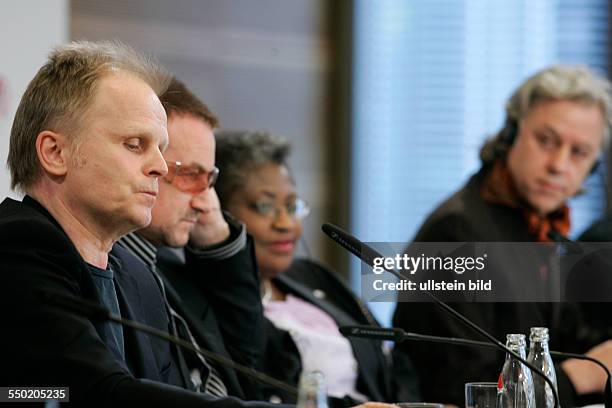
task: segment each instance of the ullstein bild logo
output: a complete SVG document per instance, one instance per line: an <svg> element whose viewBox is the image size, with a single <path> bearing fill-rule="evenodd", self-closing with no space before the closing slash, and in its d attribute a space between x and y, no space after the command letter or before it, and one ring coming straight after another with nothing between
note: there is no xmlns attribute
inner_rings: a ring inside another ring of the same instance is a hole
<svg viewBox="0 0 612 408"><path fill-rule="evenodd" d="M492 290L492 280L468 280L467 283L455 280L451 282L441 281L436 281L431 279L424 282L414 282L410 280L403 279L398 282L384 282L381 280L375 280L372 284L373 289L376 291L457 291L463 291L467 290L472 291L488 291Z"/></svg>
<svg viewBox="0 0 612 408"><path fill-rule="evenodd" d="M374 258L373 267L374 274L381 274L386 270L406 271L413 275L418 271L441 270L452 271L458 274L462 274L467 271L482 271L485 267L486 254L480 257L456 257L426 256L423 254L415 257L407 254L398 254L393 257L378 257Z"/></svg>

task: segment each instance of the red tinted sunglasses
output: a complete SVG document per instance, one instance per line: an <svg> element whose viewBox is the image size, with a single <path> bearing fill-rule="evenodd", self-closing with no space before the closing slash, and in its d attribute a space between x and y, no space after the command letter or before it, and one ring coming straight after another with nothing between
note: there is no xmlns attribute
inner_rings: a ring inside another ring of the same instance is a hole
<svg viewBox="0 0 612 408"><path fill-rule="evenodd" d="M168 169L168 173L163 179L174 186L181 191L193 194L198 194L209 188L213 187L218 177L219 171L218 167L213 167L213 171L208 171L197 165L184 165L179 161L170 162L166 161Z"/></svg>

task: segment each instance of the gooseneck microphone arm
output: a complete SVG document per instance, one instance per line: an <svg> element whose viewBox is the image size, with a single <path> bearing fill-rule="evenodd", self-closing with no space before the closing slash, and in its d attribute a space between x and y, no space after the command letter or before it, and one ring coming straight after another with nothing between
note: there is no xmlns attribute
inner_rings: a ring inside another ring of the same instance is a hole
<svg viewBox="0 0 612 408"><path fill-rule="evenodd" d="M340 333L348 337L368 338L382 340L388 340L396 342L409 341L418 341L468 346L494 348L498 348L489 342L460 338L429 335L407 332L400 328L381 328L373 326L361 325L353 325L349 326L343 326L339 328ZM549 352L551 356L562 358L572 358L589 361L601 367L606 373L609 383L611 376L610 371L606 365L600 361L587 355L563 352L551 350Z"/></svg>
<svg viewBox="0 0 612 408"><path fill-rule="evenodd" d="M448 337L429 335L407 332L400 328L386 328L364 325L347 325L339 328L340 333L347 337L367 338L380 340L382 341L387 340L396 342L411 341L418 341L466 346L484 347L491 348L498 348L489 342L486 342L462 338Z"/></svg>
<svg viewBox="0 0 612 408"><path fill-rule="evenodd" d="M437 298L434 294L426 290L421 290L440 307L460 321L490 341L494 346L503 351L510 354L547 382L553 393L556 408L560 408L558 393L552 381L541 371L517 353L511 350L484 329L474 323L441 300ZM340 228L330 223L324 223L322 227L323 232L341 246L356 256L370 266L374 267L374 258L383 258L383 256L374 249ZM406 278L400 273L391 269L383 268L388 272L399 278L401 280Z"/></svg>
<svg viewBox="0 0 612 408"><path fill-rule="evenodd" d="M297 389L290 385L251 368L237 363L226 357L202 348L196 347L192 344L178 337L161 330L155 328L132 320L126 319L114 314L99 304L76 297L56 292L51 292L38 290L38 295L47 303L71 312L99 321L111 321L147 334L156 337L166 340L192 352L202 355L207 359L223 366L229 367L258 382L263 383L276 388L287 392L296 397L298 393Z"/></svg>

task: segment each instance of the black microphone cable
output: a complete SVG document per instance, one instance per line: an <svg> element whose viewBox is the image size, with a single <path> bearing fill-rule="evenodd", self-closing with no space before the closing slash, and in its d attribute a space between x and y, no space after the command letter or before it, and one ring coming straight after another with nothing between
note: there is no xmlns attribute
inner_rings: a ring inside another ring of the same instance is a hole
<svg viewBox="0 0 612 408"><path fill-rule="evenodd" d="M201 354L206 358L217 363L231 368L254 380L285 391L293 396L297 397L298 391L296 388L288 384L249 367L237 363L226 357L202 348L203 347L195 348L193 344L166 332L144 324L132 320L126 319L112 313L104 307L96 303L80 298L56 292L51 292L40 289L34 291L43 301L69 311L89 318L93 320L104 321L112 321L122 325L168 341L197 354Z"/></svg>
<svg viewBox="0 0 612 408"><path fill-rule="evenodd" d="M400 328L382 328L360 325L354 325L352 326L343 326L338 329L344 336L351 337L359 337L372 338L382 340L390 340L395 342L410 341L419 341L468 346L494 348L498 347L488 342L459 338L429 335L407 332ZM606 373L609 381L611 375L610 371L606 365L600 361L587 355L549 350L551 356L562 358L572 358L589 361L601 367Z"/></svg>

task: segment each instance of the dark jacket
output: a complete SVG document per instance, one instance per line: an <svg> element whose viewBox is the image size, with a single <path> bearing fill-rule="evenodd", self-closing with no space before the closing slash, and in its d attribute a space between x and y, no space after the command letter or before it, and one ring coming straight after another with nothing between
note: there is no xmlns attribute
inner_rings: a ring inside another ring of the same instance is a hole
<svg viewBox="0 0 612 408"><path fill-rule="evenodd" d="M187 247L184 261L168 249L160 248L157 257L157 270L165 281L166 293L173 308L184 317L199 345L224 357L251 368L257 368L264 351L265 335L259 288L259 279L256 267L252 240L249 236L245 247L229 258L217 259L201 256L198 251ZM229 395L250 399L260 399L259 386L230 367L214 364L228 390Z"/></svg>
<svg viewBox="0 0 612 408"><path fill-rule="evenodd" d="M126 363L116 360L101 339L95 323L84 317L47 304L39 292L53 292L100 302L87 265L64 231L48 212L33 199L27 197L21 202L6 198L0 205L0 270L2 274L0 289L0 307L4 329L1 348L3 365L0 384L7 386L69 386L71 403L86 406L212 406L235 407L252 405L232 398L218 399L196 394L176 386L182 385L173 349L167 344L124 328ZM147 268L140 264L124 251L116 249L113 254L115 265L115 282L121 315L167 331L168 321L159 287ZM128 263L133 268L126 270Z"/></svg>
<svg viewBox="0 0 612 408"><path fill-rule="evenodd" d="M379 325L367 308L335 274L323 265L304 259L296 259L288 270L275 278L274 283L284 292L298 297L320 308L331 316L339 327L345 325ZM373 401L392 402L418 400L416 377L407 364L404 374L393 379L391 372L391 364L388 356L383 353L381 342L367 339L349 338L358 366L357 391L363 394ZM273 322L267 321L267 341L265 361L265 371L275 377L284 379L291 384L297 384L302 370L300 355L296 346L289 333L274 326ZM274 390L266 390L266 398L276 395L286 402L293 402L291 398ZM398 384L404 385L406 392L404 397L398 396ZM349 406L356 402L346 396L344 405Z"/></svg>
<svg viewBox="0 0 612 408"><path fill-rule="evenodd" d="M520 212L505 206L487 203L481 198L480 187L488 171L482 168L466 185L437 208L427 219L416 235L414 242L527 242L533 240L529 234L524 218ZM411 357L420 379L424 400L464 405L464 383L476 381L497 381L505 356L497 350L429 343L405 342L395 345L394 356L406 355ZM529 333L530 327L539 326L549 327L551 334L551 347L567 351L576 351L572 342L572 334L577 328L571 324L577 319L575 308L558 303L464 303L451 303L454 308L504 343L507 333ZM479 335L433 303L403 303L399 302L394 316L393 325L417 333L482 340ZM575 393L567 376L557 367L557 379L562 405L572 405L575 398Z"/></svg>
<svg viewBox="0 0 612 408"><path fill-rule="evenodd" d="M592 301L579 303L581 310L584 324L580 331L583 336L582 340L588 347L597 344L612 337L612 316L609 312L609 302L612 291L611 255L612 241L612 214L608 213L604 218L595 222L584 232L579 236L578 241L598 244L588 245L595 249L599 249L596 258L590 257L595 262L585 263L585 268L576 268L576 279L570 282L575 286L575 290L583 292L585 287ZM603 302L597 302L598 295ZM592 286L595 281L596 287ZM570 279L574 276L570 275Z"/></svg>

